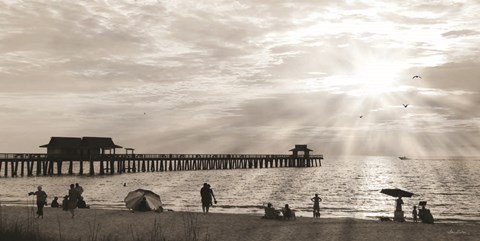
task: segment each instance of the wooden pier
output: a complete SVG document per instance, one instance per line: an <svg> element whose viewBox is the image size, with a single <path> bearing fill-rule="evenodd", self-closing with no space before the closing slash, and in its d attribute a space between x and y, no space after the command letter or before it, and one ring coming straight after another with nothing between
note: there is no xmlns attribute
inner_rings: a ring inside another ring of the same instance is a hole
<svg viewBox="0 0 480 241"><path fill-rule="evenodd" d="M299 156L295 154L289 155L268 155L246 154L106 154L83 156L61 155L26 153L0 153L0 176L9 177L32 176L47 176L67 174L70 175L76 174L83 175L98 175L147 172L181 171L210 170L244 169L263 168L309 167L316 167L321 166L321 161L324 155L315 155Z"/></svg>

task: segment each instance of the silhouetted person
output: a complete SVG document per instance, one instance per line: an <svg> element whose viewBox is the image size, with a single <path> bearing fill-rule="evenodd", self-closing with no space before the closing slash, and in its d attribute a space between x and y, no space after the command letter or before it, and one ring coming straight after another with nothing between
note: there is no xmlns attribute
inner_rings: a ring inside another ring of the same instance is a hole
<svg viewBox="0 0 480 241"><path fill-rule="evenodd" d="M65 198L62 200L62 210L64 211L68 211L68 201L69 203L68 195L63 197Z"/></svg>
<svg viewBox="0 0 480 241"><path fill-rule="evenodd" d="M323 200L317 195L319 194L315 194L315 196L310 200L314 202L313 211L313 217L315 218L319 218L320 216L320 202Z"/></svg>
<svg viewBox="0 0 480 241"><path fill-rule="evenodd" d="M89 208L89 206L87 206L85 201L83 197L80 197L78 201L77 206L79 208Z"/></svg>
<svg viewBox="0 0 480 241"><path fill-rule="evenodd" d="M212 202L212 193L207 183L204 183L203 186L200 191L201 197L202 206L202 210L204 214L207 214L209 210L209 208Z"/></svg>
<svg viewBox="0 0 480 241"><path fill-rule="evenodd" d="M217 201L214 194L213 189L211 189L211 185L209 184L207 185L211 195L212 198L213 196L213 200L216 205L217 203ZM210 206L213 206L213 204L211 200L210 202Z"/></svg>
<svg viewBox="0 0 480 241"><path fill-rule="evenodd" d="M265 213L263 218L268 219L275 219L279 218L279 211L275 210L272 204L268 203L266 208L265 206Z"/></svg>
<svg viewBox="0 0 480 241"><path fill-rule="evenodd" d="M151 211L150 207L148 205L145 197L143 197L137 208L137 210L142 212Z"/></svg>
<svg viewBox="0 0 480 241"><path fill-rule="evenodd" d="M285 206L282 211L283 213L284 219L290 220L288 219L292 218L295 218L295 216L293 212L290 208L288 204L285 204Z"/></svg>
<svg viewBox="0 0 480 241"><path fill-rule="evenodd" d="M58 197L54 197L53 201L51 202L51 206L52 208L56 208L60 207L59 203L58 202Z"/></svg>
<svg viewBox="0 0 480 241"><path fill-rule="evenodd" d="M413 206L412 217L413 215L413 222L417 223L418 222L417 215L417 207L415 206Z"/></svg>
<svg viewBox="0 0 480 241"><path fill-rule="evenodd" d="M400 198L402 197L398 197L398 199L396 201L396 207L395 211L402 211L402 206L404 203L402 199Z"/></svg>
<svg viewBox="0 0 480 241"><path fill-rule="evenodd" d="M80 186L79 183L76 183L75 185L75 189L76 189L80 197L81 197L84 191L83 187Z"/></svg>
<svg viewBox="0 0 480 241"><path fill-rule="evenodd" d="M77 207L77 204L80 197L80 195L74 185L75 184L71 184L70 187L68 197L69 198L68 205L68 209L70 212L72 216L73 219L74 217L74 211Z"/></svg>
<svg viewBox="0 0 480 241"><path fill-rule="evenodd" d="M31 192L27 194L30 195L35 195L37 200L37 218L41 217L42 219L43 217L43 208L46 204L46 202L47 194L43 191L41 186L38 186L36 192Z"/></svg>
<svg viewBox="0 0 480 241"><path fill-rule="evenodd" d="M422 209L419 210L419 217L422 223L432 224L434 223L434 219L429 209L426 209L425 205L422 205Z"/></svg>

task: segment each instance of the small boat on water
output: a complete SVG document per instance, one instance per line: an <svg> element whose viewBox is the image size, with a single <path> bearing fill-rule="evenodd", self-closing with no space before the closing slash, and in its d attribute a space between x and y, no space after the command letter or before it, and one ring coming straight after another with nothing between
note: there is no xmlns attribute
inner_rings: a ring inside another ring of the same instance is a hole
<svg viewBox="0 0 480 241"><path fill-rule="evenodd" d="M408 160L410 159L405 156L399 156L401 157L397 157L401 160Z"/></svg>

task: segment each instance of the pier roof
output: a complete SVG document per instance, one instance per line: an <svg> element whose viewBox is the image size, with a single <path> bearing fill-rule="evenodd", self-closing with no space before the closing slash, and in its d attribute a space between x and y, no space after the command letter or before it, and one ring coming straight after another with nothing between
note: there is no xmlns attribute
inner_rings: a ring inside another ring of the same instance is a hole
<svg viewBox="0 0 480 241"><path fill-rule="evenodd" d="M294 148L289 151L314 151L312 150L308 148L307 149L307 145L295 145L295 148Z"/></svg>
<svg viewBox="0 0 480 241"><path fill-rule="evenodd" d="M39 146L39 147L44 148L50 147L61 148L77 148L79 147L82 140L81 138L73 137L51 137L50 142L47 144Z"/></svg>
<svg viewBox="0 0 480 241"><path fill-rule="evenodd" d="M90 148L88 147L103 148L122 148L122 146L119 146L115 144L114 143L112 139L113 138L105 137L83 137L82 139L81 146L83 147Z"/></svg>
<svg viewBox="0 0 480 241"><path fill-rule="evenodd" d="M111 137L85 137L81 138L77 137L51 137L50 142L47 144L39 146L42 148L73 148L77 149L84 148L122 148L122 146L115 145Z"/></svg>

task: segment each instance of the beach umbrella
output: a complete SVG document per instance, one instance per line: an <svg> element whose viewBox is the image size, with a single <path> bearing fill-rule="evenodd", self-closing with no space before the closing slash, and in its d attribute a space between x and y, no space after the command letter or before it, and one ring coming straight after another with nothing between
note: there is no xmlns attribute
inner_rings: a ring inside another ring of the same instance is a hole
<svg viewBox="0 0 480 241"><path fill-rule="evenodd" d="M387 195L395 197L410 197L414 195L413 193L396 188L394 189L382 189L380 192Z"/></svg>
<svg viewBox="0 0 480 241"><path fill-rule="evenodd" d="M142 189L138 189L136 190L128 193L124 200L127 208L132 209L134 210L138 208L139 205L145 197L146 203L147 205L150 209L155 210L159 209L162 205L162 203L159 195L149 190Z"/></svg>

